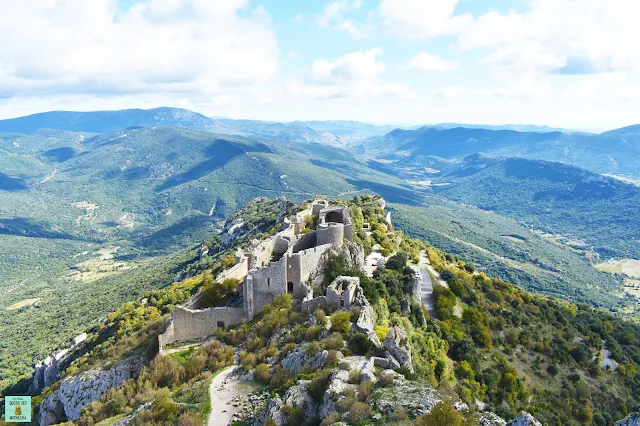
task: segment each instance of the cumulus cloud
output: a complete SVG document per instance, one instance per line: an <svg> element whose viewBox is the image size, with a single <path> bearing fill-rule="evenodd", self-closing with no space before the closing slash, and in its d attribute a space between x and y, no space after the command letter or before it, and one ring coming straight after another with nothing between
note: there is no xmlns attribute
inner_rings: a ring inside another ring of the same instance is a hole
<svg viewBox="0 0 640 426"><path fill-rule="evenodd" d="M189 96L219 94L229 90L270 81L277 71L279 51L268 14L260 7L248 10L248 0L140 0L125 11L119 10L117 0L32 0L26 1L0 0L0 99L20 96L103 95L147 93L182 94Z"/></svg>
<svg viewBox="0 0 640 426"><path fill-rule="evenodd" d="M402 68L406 70L412 70L428 72L440 72L456 70L459 64L455 61L448 61L436 55L425 52L421 52L417 54L410 60Z"/></svg>
<svg viewBox="0 0 640 426"><path fill-rule="evenodd" d="M539 73L572 75L606 73L617 71L640 71L640 44L633 42L640 39L640 28L637 24L637 17L640 13L640 3L636 0L532 0L527 11L520 13L489 13L476 18L459 37L459 45L466 49L488 48L492 51L484 59L483 63L491 65L496 74L506 75L518 73Z"/></svg>
<svg viewBox="0 0 640 426"><path fill-rule="evenodd" d="M470 14L456 15L454 10L459 0L381 0L379 8L379 13L383 26L393 34L401 38L414 39L428 39L440 35L454 35L463 30L474 19Z"/></svg>
<svg viewBox="0 0 640 426"><path fill-rule="evenodd" d="M385 71L385 64L377 58L382 54L382 49L376 48L370 50L353 52L340 57L332 61L321 59L316 60L311 67L302 71L298 77L287 85L288 90L294 94L317 98L361 97L372 96L411 96L409 88L406 84L387 84L382 81L382 76Z"/></svg>
<svg viewBox="0 0 640 426"><path fill-rule="evenodd" d="M333 0L326 4L322 15L318 21L321 27L344 31L355 37L360 37L364 34L356 22L346 17L349 13L359 10L362 5L362 0Z"/></svg>

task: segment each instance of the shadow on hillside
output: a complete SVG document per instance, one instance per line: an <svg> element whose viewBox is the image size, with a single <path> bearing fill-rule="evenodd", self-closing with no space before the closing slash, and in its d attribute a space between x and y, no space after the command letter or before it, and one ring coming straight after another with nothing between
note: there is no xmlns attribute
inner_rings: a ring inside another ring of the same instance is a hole
<svg viewBox="0 0 640 426"><path fill-rule="evenodd" d="M22 191L29 189L24 179L12 177L3 173L0 173L0 190L11 192L15 192Z"/></svg>
<svg viewBox="0 0 640 426"><path fill-rule="evenodd" d="M76 156L77 152L74 148L70 147L61 147L59 148L51 149L44 152L43 155L48 162L53 163L60 163L68 160Z"/></svg>
<svg viewBox="0 0 640 426"><path fill-rule="evenodd" d="M159 192L199 179L222 167L235 158L248 152L271 152L271 150L267 145L259 144L248 146L242 145L224 140L217 139L205 149L204 153L208 158L185 172L176 175L168 179L162 184L155 188Z"/></svg>
<svg viewBox="0 0 640 426"><path fill-rule="evenodd" d="M367 190L380 195L388 202L415 206L419 206L423 204L423 196L414 190L391 186L375 182L350 179L345 179L348 183L355 186L360 190Z"/></svg>
<svg viewBox="0 0 640 426"><path fill-rule="evenodd" d="M52 229L50 225L44 222L34 221L33 219L25 218L18 218L6 219L0 218L0 234L19 236L34 238L61 239L69 240L76 239L73 235Z"/></svg>

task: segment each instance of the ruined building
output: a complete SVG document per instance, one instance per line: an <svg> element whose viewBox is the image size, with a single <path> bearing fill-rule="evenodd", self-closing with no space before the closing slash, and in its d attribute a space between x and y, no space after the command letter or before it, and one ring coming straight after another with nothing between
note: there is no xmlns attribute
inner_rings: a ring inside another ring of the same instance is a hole
<svg viewBox="0 0 640 426"><path fill-rule="evenodd" d="M159 337L160 349L174 342L197 340L213 334L217 328L235 325L245 320L249 321L278 295L286 293L292 294L295 299L303 301L311 299L313 292L309 282L312 274L316 272L322 255L333 246L341 246L345 240L350 241L353 236L353 229L348 206L330 206L326 200L316 200L308 208L285 220L279 233L261 242L254 240L248 248L240 249L236 252L236 264L219 275L216 279L221 282L228 278L235 278L242 281L243 307L228 307L212 308L201 310L193 310L186 307L177 307L174 311L167 330ZM316 224L314 231L305 227L310 224Z"/></svg>

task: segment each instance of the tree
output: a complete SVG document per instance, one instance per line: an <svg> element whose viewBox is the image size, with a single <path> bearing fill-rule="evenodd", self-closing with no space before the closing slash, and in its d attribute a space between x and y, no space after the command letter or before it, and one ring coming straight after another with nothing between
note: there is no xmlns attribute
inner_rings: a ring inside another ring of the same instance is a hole
<svg viewBox="0 0 640 426"><path fill-rule="evenodd" d="M204 281L202 294L199 302L202 307L212 307L223 306L234 293L235 293L240 282L238 279L230 278L225 279L222 283L213 280L212 275L206 275Z"/></svg>

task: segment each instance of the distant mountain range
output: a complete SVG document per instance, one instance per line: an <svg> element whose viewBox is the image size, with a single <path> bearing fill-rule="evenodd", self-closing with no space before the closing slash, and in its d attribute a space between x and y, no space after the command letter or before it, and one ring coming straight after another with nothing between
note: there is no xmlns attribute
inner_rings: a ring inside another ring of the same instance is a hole
<svg viewBox="0 0 640 426"><path fill-rule="evenodd" d="M497 157L520 157L560 162L586 168L599 173L619 174L634 178L640 177L640 131L634 134L635 127L608 132L599 135L593 134L553 132L547 133L462 128L444 129L424 127L416 130L407 130L397 129L383 136L369 139L354 147L353 152L368 158L380 158L400 163L411 162L423 156L435 156L447 159L461 159L471 154L481 152Z"/></svg>
<svg viewBox="0 0 640 426"><path fill-rule="evenodd" d="M434 186L435 192L452 200L474 205L504 216L515 218L535 228L585 241L585 247L600 253L604 257L640 257L640 217L637 213L640 209L640 187L576 167L552 162L519 158L497 159L474 153L441 175L433 182L448 182L448 185Z"/></svg>

